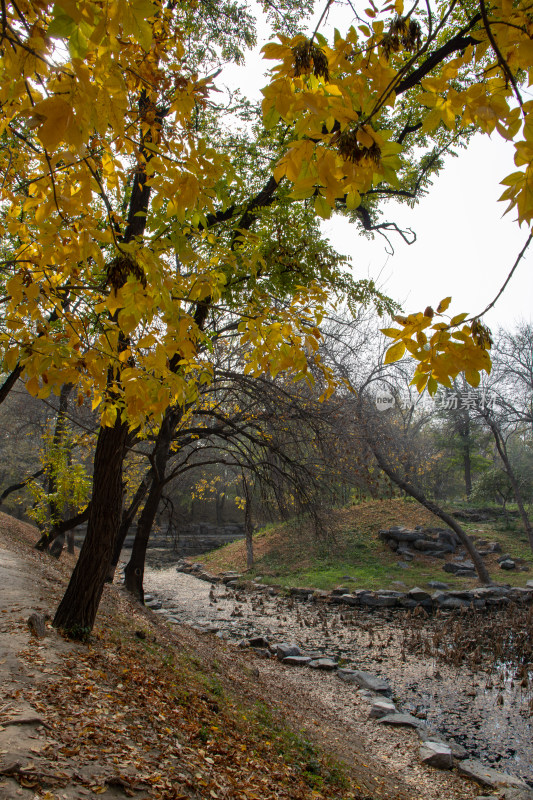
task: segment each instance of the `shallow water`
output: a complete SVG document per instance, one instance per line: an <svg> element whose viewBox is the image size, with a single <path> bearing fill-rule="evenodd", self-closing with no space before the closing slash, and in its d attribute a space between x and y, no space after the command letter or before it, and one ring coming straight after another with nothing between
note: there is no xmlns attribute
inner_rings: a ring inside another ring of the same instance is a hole
<svg viewBox="0 0 533 800"><path fill-rule="evenodd" d="M145 573L145 590L156 595L176 620L193 625L215 625L223 636L235 642L253 635L267 635L271 641L295 641L303 650L313 650L341 658L344 665L371 671L390 680L400 708L426 719L426 725L464 746L471 757L480 759L485 764L511 773L533 784L533 733L529 694L502 672L489 675L481 670L474 671L466 666L456 667L416 653L406 646L405 628L411 623L403 613L380 611L371 613L354 610L342 611L337 607L323 607L313 603L305 603L286 598L236 592L218 584L210 596L210 584L172 569L160 570L148 568ZM424 628L431 632L432 626L446 625L446 617L424 620Z"/></svg>

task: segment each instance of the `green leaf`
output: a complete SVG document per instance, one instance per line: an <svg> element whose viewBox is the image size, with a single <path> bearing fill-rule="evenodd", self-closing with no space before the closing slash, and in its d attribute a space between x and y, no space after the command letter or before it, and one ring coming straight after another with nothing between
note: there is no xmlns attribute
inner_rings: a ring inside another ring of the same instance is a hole
<svg viewBox="0 0 533 800"><path fill-rule="evenodd" d="M82 59L87 55L88 47L88 39L85 35L82 29L82 26L76 27L69 40L69 52L71 57Z"/></svg>
<svg viewBox="0 0 533 800"><path fill-rule="evenodd" d="M325 219L329 219L331 215L331 207L322 195L317 195L314 205L316 213L321 217Z"/></svg>
<svg viewBox="0 0 533 800"><path fill-rule="evenodd" d="M52 20L48 28L47 35L54 38L69 39L75 31L77 26L75 21L58 5L54 5Z"/></svg>
<svg viewBox="0 0 533 800"><path fill-rule="evenodd" d="M266 130L270 130L273 129L280 119L280 115L273 105L264 116L263 119L263 123Z"/></svg>
<svg viewBox="0 0 533 800"><path fill-rule="evenodd" d="M346 205L348 210L354 210L360 205L361 201L361 197L359 193L355 190L348 193L346 197Z"/></svg>

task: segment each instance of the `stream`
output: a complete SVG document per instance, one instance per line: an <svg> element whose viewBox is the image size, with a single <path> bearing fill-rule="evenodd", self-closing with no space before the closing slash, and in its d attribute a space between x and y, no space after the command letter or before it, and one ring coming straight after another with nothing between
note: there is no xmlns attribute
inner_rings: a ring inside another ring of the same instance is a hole
<svg viewBox="0 0 533 800"><path fill-rule="evenodd" d="M341 660L343 666L369 671L387 679L392 685L398 708L425 720L426 725L462 745L471 757L481 760L484 764L520 777L533 786L533 702L531 686L523 688L510 669L503 668L490 673L465 666L454 666L415 651L409 644L411 619L406 613L383 610L370 612L297 600L280 595L270 595L267 587L258 593L232 589L220 584L213 586L190 575L177 572L175 567L160 569L147 567L145 574L145 590L164 605L158 612L177 622L188 624L235 643L255 635L267 636L271 642L294 642L304 650L318 652ZM424 635L429 638L438 627L447 624L445 616L423 620ZM344 693L356 691L339 682L339 713L345 713ZM314 674L317 681L324 676Z"/></svg>

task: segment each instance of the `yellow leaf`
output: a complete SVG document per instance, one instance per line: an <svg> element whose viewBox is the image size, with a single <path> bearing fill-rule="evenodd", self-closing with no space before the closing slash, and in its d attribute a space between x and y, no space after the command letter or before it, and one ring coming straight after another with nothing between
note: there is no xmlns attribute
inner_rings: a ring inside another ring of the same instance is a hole
<svg viewBox="0 0 533 800"><path fill-rule="evenodd" d="M45 99L37 104L32 110L31 118L35 126L38 126L38 137L46 149L52 151L64 140L68 127L72 124L73 118L73 108L61 97L54 96Z"/></svg>
<svg viewBox="0 0 533 800"><path fill-rule="evenodd" d="M39 383L37 378L33 375L26 383L26 389L32 396L36 396L39 390Z"/></svg>
<svg viewBox="0 0 533 800"><path fill-rule="evenodd" d="M386 336L393 338L398 338L398 336L403 332L399 329L391 328L387 328L383 329L380 329L382 333Z"/></svg>
<svg viewBox="0 0 533 800"><path fill-rule="evenodd" d="M388 349L385 358L384 363L387 364L395 362L401 359L405 352L406 346L404 342L400 341L395 344Z"/></svg>
<svg viewBox="0 0 533 800"><path fill-rule="evenodd" d="M446 311L450 304L452 298L451 297L447 297L440 301L439 306L438 304L437 311L438 313L442 313Z"/></svg>

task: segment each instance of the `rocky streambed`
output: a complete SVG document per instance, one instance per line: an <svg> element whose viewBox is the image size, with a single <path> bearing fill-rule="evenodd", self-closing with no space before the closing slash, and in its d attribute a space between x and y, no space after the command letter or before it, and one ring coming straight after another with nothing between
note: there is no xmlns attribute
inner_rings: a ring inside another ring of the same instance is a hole
<svg viewBox="0 0 533 800"><path fill-rule="evenodd" d="M324 693L339 717L353 713L354 703L366 702L369 713L377 698L371 690L342 679L342 672L365 671L387 682L396 710L410 717L413 729L419 727L421 740L429 729L433 740L443 738L453 745L455 756L478 760L487 767L507 772L533 787L532 687L526 670L517 670L515 663L487 663L479 648L471 647L467 658L459 658L462 639L476 636L476 617L484 616L486 628L480 633L483 638L489 630L504 638L512 599L501 608L481 611L463 606L430 613L420 604L412 608L360 607L324 602L308 593L289 597L263 585L242 589L228 575L226 581L214 584L172 569L146 569L145 588L153 596L147 604L173 622L190 624L208 635L216 635L242 647L255 643L254 654L276 668L276 643L292 643L300 649L303 659L279 664L279 669L290 670L291 681L300 682L304 689ZM309 657L313 661L330 659L331 667L309 667ZM376 717L371 724L382 726Z"/></svg>

